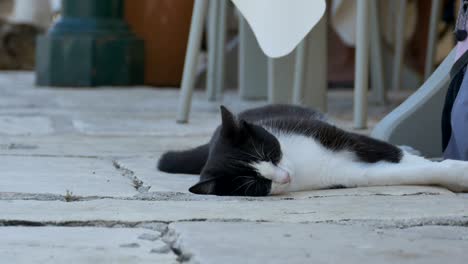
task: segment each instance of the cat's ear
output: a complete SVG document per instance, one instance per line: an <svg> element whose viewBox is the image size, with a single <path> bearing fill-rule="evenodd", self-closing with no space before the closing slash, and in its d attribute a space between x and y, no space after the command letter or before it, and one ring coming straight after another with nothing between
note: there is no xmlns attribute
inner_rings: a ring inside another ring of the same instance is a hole
<svg viewBox="0 0 468 264"><path fill-rule="evenodd" d="M226 107L222 106L220 108L222 121L221 132L224 136L228 137L232 137L238 133L239 131L239 127L238 122L236 116L229 111Z"/></svg>
<svg viewBox="0 0 468 264"><path fill-rule="evenodd" d="M202 195L207 195L214 194L215 186L215 179L211 179L209 180L201 181L189 188L189 191L192 193Z"/></svg>

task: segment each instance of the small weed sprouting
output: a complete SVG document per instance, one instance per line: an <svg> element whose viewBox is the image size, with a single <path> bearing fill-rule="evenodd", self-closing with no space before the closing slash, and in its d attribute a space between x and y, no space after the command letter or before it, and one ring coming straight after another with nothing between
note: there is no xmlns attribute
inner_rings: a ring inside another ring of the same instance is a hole
<svg viewBox="0 0 468 264"><path fill-rule="evenodd" d="M66 190L66 193L64 197L65 201L68 202L78 201L79 199L79 197L72 194L74 193L68 190Z"/></svg>

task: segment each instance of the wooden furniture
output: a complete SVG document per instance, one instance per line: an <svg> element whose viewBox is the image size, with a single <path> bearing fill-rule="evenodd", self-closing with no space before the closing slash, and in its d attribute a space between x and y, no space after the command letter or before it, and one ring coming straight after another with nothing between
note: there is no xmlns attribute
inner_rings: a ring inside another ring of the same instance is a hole
<svg viewBox="0 0 468 264"><path fill-rule="evenodd" d="M125 18L138 37L144 40L145 44L145 84L162 87L167 86L180 86L189 31L193 5L193 0L127 0L125 3Z"/></svg>

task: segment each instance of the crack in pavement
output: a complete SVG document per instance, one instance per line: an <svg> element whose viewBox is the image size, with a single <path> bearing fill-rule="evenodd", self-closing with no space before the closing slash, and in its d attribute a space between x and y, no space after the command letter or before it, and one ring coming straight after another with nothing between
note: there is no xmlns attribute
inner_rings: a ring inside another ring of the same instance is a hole
<svg viewBox="0 0 468 264"><path fill-rule="evenodd" d="M388 229L405 229L423 226L453 226L468 227L468 216L463 219L441 219L435 220L435 219L423 221L419 223L415 222L403 224L403 220L395 225L367 225L369 227L374 227L376 232L382 231ZM182 222L188 222L186 221L175 221L167 225L168 231L163 235L164 242L169 244L173 252L178 256L177 260L181 263L191 263L191 261L194 257L194 255L190 249L183 245L183 241L180 239L180 235L175 228L171 227L173 223ZM194 219L190 222L240 222L244 223L249 222L255 222L276 223L273 221L241 221L243 220L235 221L206 221L199 219ZM318 221L313 223L313 224L320 224L322 223L340 225L350 225L351 221ZM353 224L362 224L367 221L352 220ZM308 222L302 224L312 224L312 223Z"/></svg>
<svg viewBox="0 0 468 264"><path fill-rule="evenodd" d="M50 226L59 227L89 227L112 228L140 228L158 231L160 235L151 237L150 239L142 235L137 238L141 239L153 241L159 240L166 245L167 251L163 250L162 252L152 250L152 253L164 253L172 252L176 258L177 263L181 263L185 262L189 259L184 252L177 247L176 240L178 238L172 235L176 233L168 229L168 223L152 221L144 222L133 222L111 221L78 221L56 222L40 222L16 220L0 220L0 227L5 226L17 226L40 227Z"/></svg>
<svg viewBox="0 0 468 264"><path fill-rule="evenodd" d="M73 202L84 201L89 201L106 199L140 201L213 201L213 197L203 196L199 196L191 194L174 192L148 192L137 194L131 197L107 196L87 196L73 195ZM66 195L58 194L38 193L16 193L14 192L10 193L8 192L0 193L0 201L22 200L45 201L66 201ZM289 200L293 200L295 199L283 198L275 198L253 199L246 197L216 197L215 201L247 201L245 202L264 201Z"/></svg>
<svg viewBox="0 0 468 264"><path fill-rule="evenodd" d="M183 222L197 222L201 223L206 222L248 223L281 223L276 221L251 221L240 219L189 219L174 221L140 221L136 222L116 221L95 220L91 221L78 221L50 222L46 221L42 222L17 220L4 220L0 219L0 226L19 226L42 227L48 226L67 227L93 227L116 228L141 228L154 230L160 232L161 236L156 237L165 244L170 251L176 256L177 263L190 263L193 258L193 255L189 248L184 247L179 234L176 229L171 224ZM393 229L406 229L414 227L429 226L451 226L468 227L468 217L458 217L454 218L432 218L414 219L394 221L394 220L336 220L298 223L301 224L319 224L342 225L360 225L375 228L375 231Z"/></svg>
<svg viewBox="0 0 468 264"><path fill-rule="evenodd" d="M101 196L82 196L71 194L73 197L72 201L66 201L70 199L67 194L63 195L59 194L45 194L23 193L0 193L0 201L5 200L3 201L21 200L44 201L58 201L69 202L88 201L104 199L114 199L117 197Z"/></svg>
<svg viewBox="0 0 468 264"><path fill-rule="evenodd" d="M162 235L162 241L167 244L173 253L177 256L176 260L180 263L187 263L191 260L193 255L190 251L183 247L181 242L179 238L180 238L180 236L176 231L175 229L171 228L169 224L168 224L165 231Z"/></svg>
<svg viewBox="0 0 468 264"><path fill-rule="evenodd" d="M113 159L112 163L115 168L116 169L121 172L122 176L129 178L132 181L132 185L138 192L143 193L147 193L151 187L151 186L144 185L144 182L138 178L135 174L135 172L125 167L118 162L120 161Z"/></svg>
<svg viewBox="0 0 468 264"><path fill-rule="evenodd" d="M78 221L56 222L40 222L16 220L0 220L0 227L11 226L46 227L44 226L67 227L94 227L117 228L141 228L153 230L160 232L161 236L151 241L160 239L175 256L178 263L184 263L190 261L191 255L189 254L181 248L178 242L178 236L174 230L169 228L168 225L172 222L157 222L153 221L145 222L133 222L111 221Z"/></svg>
<svg viewBox="0 0 468 264"><path fill-rule="evenodd" d="M154 240L160 239L175 256L177 263L185 263L190 261L192 255L187 251L182 248L178 240L179 236L175 230L169 227L170 222L159 222L155 221L133 222L111 221L78 221L56 222L40 222L16 220L0 220L0 227L5 226L17 226L40 227L50 226L61 227L94 227L117 228L141 228L153 230L160 232L161 236Z"/></svg>
<svg viewBox="0 0 468 264"><path fill-rule="evenodd" d="M161 231L161 226L168 225L174 223L194 222L229 223L287 223L287 222L268 220L248 220L240 218L188 218L171 221L162 221L158 220L138 221L106 220L62 221L42 221L14 220L0 219L0 226L49 226L72 227L100 227L119 228L117 227L137 228L141 227L148 228L157 228L158 231ZM402 229L424 226L451 226L468 227L468 215L461 217L450 217L418 218L399 220L383 220L361 219L347 219L331 220L309 221L298 222L298 224L324 224L347 225L357 225L370 226L376 228L389 229L393 228Z"/></svg>
<svg viewBox="0 0 468 264"><path fill-rule="evenodd" d="M11 143L7 144L0 144L0 149L13 150L31 150L39 148L39 146L35 145L24 144L20 143Z"/></svg>
<svg viewBox="0 0 468 264"><path fill-rule="evenodd" d="M84 196L74 195L76 199L73 201L88 201L104 199L125 200L152 201L236 201L250 202L273 201L293 201L317 199L334 197L338 197L385 196L408 196L431 195L442 195L444 194L433 192L422 192L396 195L388 194L361 194L323 195L313 195L301 197L276 196L258 197L245 197L223 196L217 197L194 195L194 194L178 192L149 192L148 190L151 186L145 186L143 182L139 181L143 184L139 187L139 193L131 197L107 196L96 196L98 195ZM26 200L49 201L65 201L65 195L58 194L38 193L30 193L0 192L0 200ZM125 174L124 176L129 178L133 181L135 179L132 171L125 169Z"/></svg>
<svg viewBox="0 0 468 264"><path fill-rule="evenodd" d="M67 227L96 227L119 228L140 228L153 229L159 231L160 228L159 225L166 225L171 222L157 221L138 221L134 222L130 221L99 220L81 221L35 221L13 220L6 220L0 219L0 226L44 226Z"/></svg>

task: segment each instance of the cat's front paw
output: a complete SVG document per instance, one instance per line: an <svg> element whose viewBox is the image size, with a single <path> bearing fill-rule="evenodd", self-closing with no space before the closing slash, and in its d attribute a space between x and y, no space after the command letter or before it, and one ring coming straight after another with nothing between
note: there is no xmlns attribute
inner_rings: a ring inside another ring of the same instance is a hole
<svg viewBox="0 0 468 264"><path fill-rule="evenodd" d="M450 160L445 160L441 162L444 166L448 172L446 180L444 182L446 187L452 191L457 192L468 192L468 162L464 161Z"/></svg>

